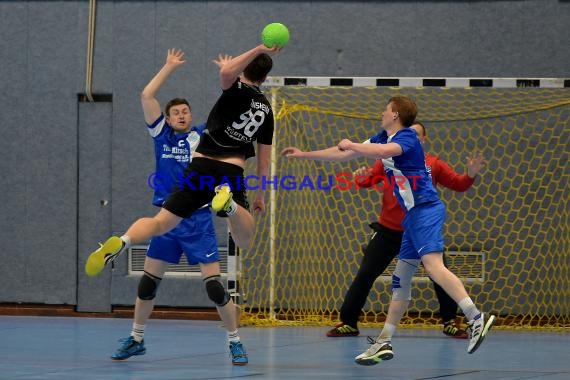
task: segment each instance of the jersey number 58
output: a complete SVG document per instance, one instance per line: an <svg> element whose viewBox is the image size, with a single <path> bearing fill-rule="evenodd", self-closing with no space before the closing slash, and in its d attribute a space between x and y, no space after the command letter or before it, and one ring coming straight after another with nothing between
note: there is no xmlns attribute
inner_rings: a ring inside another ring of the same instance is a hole
<svg viewBox="0 0 570 380"><path fill-rule="evenodd" d="M243 133L247 136L251 138L263 123L265 118L265 114L262 110L258 110L253 114L251 109L241 115L240 114L241 123L232 123L232 127L237 130L244 129Z"/></svg>

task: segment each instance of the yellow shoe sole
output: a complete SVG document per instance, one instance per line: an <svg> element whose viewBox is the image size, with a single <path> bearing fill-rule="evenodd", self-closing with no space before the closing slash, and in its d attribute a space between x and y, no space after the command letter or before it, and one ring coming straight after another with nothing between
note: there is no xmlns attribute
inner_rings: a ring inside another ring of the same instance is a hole
<svg viewBox="0 0 570 380"><path fill-rule="evenodd" d="M115 236L111 237L103 244L97 250L90 254L85 265L85 271L88 276L92 277L98 275L102 271L105 266L105 258L109 255L115 254L120 251L123 245L122 240L118 237Z"/></svg>
<svg viewBox="0 0 570 380"><path fill-rule="evenodd" d="M223 210L226 205L231 198L232 198L232 194L228 186L223 186L218 190L216 190L216 194L212 200L212 209L216 212Z"/></svg>

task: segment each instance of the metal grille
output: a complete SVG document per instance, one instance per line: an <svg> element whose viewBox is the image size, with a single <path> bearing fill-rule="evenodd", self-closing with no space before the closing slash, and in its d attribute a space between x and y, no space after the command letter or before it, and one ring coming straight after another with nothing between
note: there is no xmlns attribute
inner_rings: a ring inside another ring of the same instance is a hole
<svg viewBox="0 0 570 380"><path fill-rule="evenodd" d="M485 252L448 251L447 251L445 253L447 265L450 270L462 280L468 282L483 282L485 279L484 265L486 256ZM392 274L395 268L396 260L393 260L379 280L386 281L391 281ZM429 280L424 268L420 266L413 279L415 281L424 281Z"/></svg>

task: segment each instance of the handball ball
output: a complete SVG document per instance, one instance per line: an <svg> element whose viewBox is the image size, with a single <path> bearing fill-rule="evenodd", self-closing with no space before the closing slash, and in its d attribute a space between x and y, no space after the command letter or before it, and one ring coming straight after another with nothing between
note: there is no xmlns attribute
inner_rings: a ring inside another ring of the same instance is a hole
<svg viewBox="0 0 570 380"><path fill-rule="evenodd" d="M288 28L284 25L280 23L271 23L266 25L262 32L261 36L262 42L266 47L271 48L274 46L283 47L287 45L290 36Z"/></svg>

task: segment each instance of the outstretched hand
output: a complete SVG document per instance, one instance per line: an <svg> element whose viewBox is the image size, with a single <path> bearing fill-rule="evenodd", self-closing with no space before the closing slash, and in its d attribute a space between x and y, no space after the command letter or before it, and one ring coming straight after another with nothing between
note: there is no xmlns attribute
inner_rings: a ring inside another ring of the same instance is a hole
<svg viewBox="0 0 570 380"><path fill-rule="evenodd" d="M484 159L481 152L474 152L472 155L467 157L467 161L468 175L469 177L473 178L481 171L484 166Z"/></svg>
<svg viewBox="0 0 570 380"><path fill-rule="evenodd" d="M228 62L233 58L232 56L225 54L224 55L220 54L219 53L218 59L213 60L212 62L216 64L220 69Z"/></svg>
<svg viewBox="0 0 570 380"><path fill-rule="evenodd" d="M362 166L354 171L353 174L354 177L368 177L372 176L372 168L370 167Z"/></svg>
<svg viewBox="0 0 570 380"><path fill-rule="evenodd" d="M351 147L352 141L348 139L343 139L338 145L338 149L341 151L351 150Z"/></svg>
<svg viewBox="0 0 570 380"><path fill-rule="evenodd" d="M176 67L185 63L184 57L185 53L180 49L176 49L172 48L174 49L168 49L166 60L166 64L172 65Z"/></svg>
<svg viewBox="0 0 570 380"><path fill-rule="evenodd" d="M304 152L295 147L287 147L282 150L280 155L286 157L300 158L302 154Z"/></svg>

